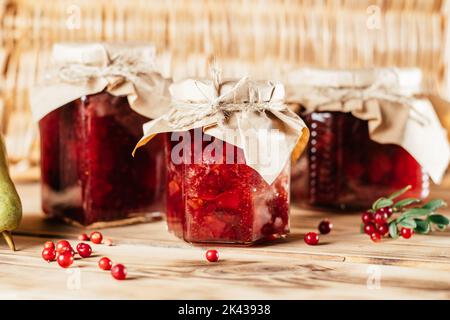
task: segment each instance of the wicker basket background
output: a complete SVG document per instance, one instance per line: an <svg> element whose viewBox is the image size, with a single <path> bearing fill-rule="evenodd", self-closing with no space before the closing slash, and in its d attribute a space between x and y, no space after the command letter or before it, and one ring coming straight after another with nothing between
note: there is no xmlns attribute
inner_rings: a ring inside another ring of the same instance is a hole
<svg viewBox="0 0 450 320"><path fill-rule="evenodd" d="M446 98L450 96L449 78L450 38L448 23L450 4L445 0L232 0L225 1L209 0L27 0L0 0L0 67L2 71L0 82L0 125L5 135L13 172L16 177L37 178L39 153L36 125L31 122L28 101L28 88L33 85L49 64L49 49L53 43L61 41L148 41L155 44L159 52L158 67L163 74L177 79L187 76L203 76L207 74L209 56L214 55L223 68L225 76L241 76L245 73L256 77L281 78L285 72L303 66L338 68L379 67L419 67L423 70L427 89ZM450 109L439 110L442 119L450 128Z"/></svg>

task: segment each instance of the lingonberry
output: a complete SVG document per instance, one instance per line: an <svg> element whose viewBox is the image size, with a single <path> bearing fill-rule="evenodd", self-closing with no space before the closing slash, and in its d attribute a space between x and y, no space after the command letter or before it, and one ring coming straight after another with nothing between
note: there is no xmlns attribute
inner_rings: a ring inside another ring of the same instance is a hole
<svg viewBox="0 0 450 320"><path fill-rule="evenodd" d="M373 215L370 211L366 211L361 217L364 224L366 224L373 221Z"/></svg>
<svg viewBox="0 0 450 320"><path fill-rule="evenodd" d="M379 242L381 241L381 237L380 233L376 232L372 233L370 236L372 241L375 242Z"/></svg>
<svg viewBox="0 0 450 320"><path fill-rule="evenodd" d="M382 207L384 208L380 208L379 210L381 213L385 213L388 219L391 215L392 217L393 211L394 210L390 207Z"/></svg>
<svg viewBox="0 0 450 320"><path fill-rule="evenodd" d="M304 236L304 240L306 244L311 245L317 245L319 241L319 237L317 233L311 232L309 232Z"/></svg>
<svg viewBox="0 0 450 320"><path fill-rule="evenodd" d="M373 234L376 230L376 227L374 223L370 222L364 225L364 232L369 235Z"/></svg>
<svg viewBox="0 0 450 320"><path fill-rule="evenodd" d="M102 243L103 237L101 233L97 231L90 233L90 238L91 242L92 242L96 244L100 244Z"/></svg>
<svg viewBox="0 0 450 320"><path fill-rule="evenodd" d="M385 224L378 225L377 228L378 233L381 233L379 234L383 236L386 235L389 231L389 227L387 223L383 223Z"/></svg>
<svg viewBox="0 0 450 320"><path fill-rule="evenodd" d="M413 234L413 230L409 228L402 228L401 231L401 236L405 239L410 239Z"/></svg>
<svg viewBox="0 0 450 320"><path fill-rule="evenodd" d="M388 214L383 210L382 210L383 208L379 210L374 214L374 220L376 224L381 224L385 223L388 218Z"/></svg>
<svg viewBox="0 0 450 320"><path fill-rule="evenodd" d="M56 251L52 248L44 248L44 250L42 252L42 256L44 260L48 262L53 261L55 260L56 256Z"/></svg>
<svg viewBox="0 0 450 320"><path fill-rule="evenodd" d="M85 243L79 243L76 248L77 250L77 251L82 258L86 258L90 256L92 254L92 250L91 246Z"/></svg>
<svg viewBox="0 0 450 320"><path fill-rule="evenodd" d="M112 246L113 244L112 240L108 238L106 238L103 242L104 245L108 246Z"/></svg>
<svg viewBox="0 0 450 320"><path fill-rule="evenodd" d="M51 249L55 250L55 244L51 241L47 241L46 243L45 241L44 248L47 249Z"/></svg>
<svg viewBox="0 0 450 320"><path fill-rule="evenodd" d="M112 266L112 261L108 258L106 257L104 257L100 259L98 263L99 268L103 270L111 270Z"/></svg>
<svg viewBox="0 0 450 320"><path fill-rule="evenodd" d="M69 252L63 252L58 255L57 260L58 263L61 267L66 268L70 267L73 263L74 259L73 255Z"/></svg>
<svg viewBox="0 0 450 320"><path fill-rule="evenodd" d="M331 229L333 228L333 224L328 220L324 220L322 221L321 221L318 227L319 232L322 234L326 234L330 233Z"/></svg>
<svg viewBox="0 0 450 320"><path fill-rule="evenodd" d="M84 234L80 234L78 237L78 240L81 241L88 241L89 239L88 235L86 233L82 233Z"/></svg>
<svg viewBox="0 0 450 320"><path fill-rule="evenodd" d="M217 250L207 250L205 254L206 258L209 262L217 262L219 259L219 254Z"/></svg>
<svg viewBox="0 0 450 320"><path fill-rule="evenodd" d="M56 247L56 252L60 253L67 250L66 248L71 248L71 247L70 243L66 240L61 240L57 242Z"/></svg>
<svg viewBox="0 0 450 320"><path fill-rule="evenodd" d="M121 264L115 264L111 269L111 273L114 278L118 280L123 280L126 278L127 274L127 270L125 266Z"/></svg>

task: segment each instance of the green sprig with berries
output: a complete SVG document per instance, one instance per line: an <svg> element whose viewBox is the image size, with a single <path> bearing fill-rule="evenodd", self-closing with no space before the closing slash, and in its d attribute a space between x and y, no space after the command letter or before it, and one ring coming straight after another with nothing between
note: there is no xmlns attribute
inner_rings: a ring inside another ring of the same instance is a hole
<svg viewBox="0 0 450 320"><path fill-rule="evenodd" d="M361 225L361 232L363 233L372 230L376 222L378 230L376 228L373 234L369 234L374 241L378 241L386 234L395 239L399 237L399 228L402 232L402 235L409 238L411 236L405 236L404 232L408 233L410 230L414 230L415 233L426 234L433 230L444 231L449 224L449 219L443 215L435 213L440 209L447 206L446 202L440 199L432 200L420 206L423 200L416 198L407 198L397 201L394 200L412 188L408 186L395 192L389 196L380 198L373 203L372 208L367 211L363 216L363 222ZM388 230L382 230L380 235L380 221L384 226L388 225ZM367 225L372 223L372 227Z"/></svg>

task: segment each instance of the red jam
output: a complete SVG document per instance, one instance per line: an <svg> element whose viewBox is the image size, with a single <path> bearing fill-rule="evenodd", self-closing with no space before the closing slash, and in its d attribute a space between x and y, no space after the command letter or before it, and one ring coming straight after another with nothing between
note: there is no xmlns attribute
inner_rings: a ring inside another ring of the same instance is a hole
<svg viewBox="0 0 450 320"><path fill-rule="evenodd" d="M258 241L271 240L285 236L289 231L289 200L290 168L289 163L275 181L270 185L253 169L245 164L243 150L223 142L222 155L217 156L215 152L207 153L202 151L211 143L222 143L222 141L201 133L201 129L197 129L204 140L213 139L206 142L200 142L201 147L194 148L194 139L189 140L187 148L189 155L181 151L184 160L177 164L173 160L171 154L175 146L181 143L178 138L171 141L171 134L166 135L168 174L167 201L167 218L169 230L187 242L198 243L220 243L251 244ZM225 161L230 154L231 149L234 161ZM183 134L193 136L194 129ZM200 154L199 162L194 162Z"/></svg>
<svg viewBox="0 0 450 320"><path fill-rule="evenodd" d="M425 198L429 192L429 180L428 176L414 158L400 146L389 144L380 144L371 140L369 136L367 122L356 118L350 114L335 112L318 112L303 117L310 130L311 136L307 154L294 166L292 180L292 193L293 201L302 203L306 202L310 205L344 208L368 208L377 198L386 196L408 185L413 188L402 197L410 197Z"/></svg>
<svg viewBox="0 0 450 320"><path fill-rule="evenodd" d="M144 147L138 150L134 159L131 154L136 142L142 137L142 124L150 120L134 112L130 107L126 97L117 97L104 92L76 100L51 112L40 121L41 148L42 196L43 211L50 216L78 222L83 225L89 225L95 222L103 222L129 218L162 210L165 180L164 147L163 139L157 137Z"/></svg>

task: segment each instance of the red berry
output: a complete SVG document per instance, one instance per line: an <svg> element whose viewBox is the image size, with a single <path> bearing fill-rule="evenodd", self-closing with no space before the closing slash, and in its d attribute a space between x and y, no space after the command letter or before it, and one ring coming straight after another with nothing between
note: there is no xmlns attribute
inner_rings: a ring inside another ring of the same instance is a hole
<svg viewBox="0 0 450 320"><path fill-rule="evenodd" d="M374 223L371 222L364 225L364 232L369 235L371 235L376 231L376 227Z"/></svg>
<svg viewBox="0 0 450 320"><path fill-rule="evenodd" d="M389 231L389 227L387 223L383 223L385 224L378 225L377 228L378 233L381 233L379 234L383 236L386 235Z"/></svg>
<svg viewBox="0 0 450 320"><path fill-rule="evenodd" d="M207 250L205 255L207 260L210 262L217 262L219 259L219 255L217 250Z"/></svg>
<svg viewBox="0 0 450 320"><path fill-rule="evenodd" d="M84 234L80 234L78 237L78 240L81 241L87 241L89 240L89 236L88 238L87 234L83 233Z"/></svg>
<svg viewBox="0 0 450 320"><path fill-rule="evenodd" d="M388 218L388 214L383 210L381 209L377 211L374 216L374 220L376 224L381 224L385 223Z"/></svg>
<svg viewBox="0 0 450 320"><path fill-rule="evenodd" d="M112 265L112 261L108 258L106 257L104 257L100 259L98 263L99 268L103 270L111 270Z"/></svg>
<svg viewBox="0 0 450 320"><path fill-rule="evenodd" d="M92 254L92 250L90 246L88 244L84 243L79 243L76 248L77 248L77 251L82 258L86 258L90 256Z"/></svg>
<svg viewBox="0 0 450 320"><path fill-rule="evenodd" d="M106 238L103 242L104 244L108 246L112 246L113 244L112 240L108 238Z"/></svg>
<svg viewBox="0 0 450 320"><path fill-rule="evenodd" d="M61 240L57 242L56 247L56 252L60 253L68 249L65 248L71 248L71 247L70 243L66 240Z"/></svg>
<svg viewBox="0 0 450 320"><path fill-rule="evenodd" d="M328 220L324 220L322 221L321 221L318 227L319 232L322 234L326 234L330 233L331 229L333 228L333 224Z"/></svg>
<svg viewBox="0 0 450 320"><path fill-rule="evenodd" d="M304 236L304 240L306 244L311 245L317 245L319 241L319 237L317 233L311 232L309 232Z"/></svg>
<svg viewBox="0 0 450 320"><path fill-rule="evenodd" d="M56 256L56 251L54 249L50 248L44 248L44 250L42 252L42 256L44 260L48 262L53 261L55 260Z"/></svg>
<svg viewBox="0 0 450 320"><path fill-rule="evenodd" d="M381 240L381 235L377 232L375 232L370 235L372 241L375 242L380 242Z"/></svg>
<svg viewBox="0 0 450 320"><path fill-rule="evenodd" d="M45 241L44 248L47 249L51 249L55 250L55 244L51 241L47 241L46 243Z"/></svg>
<svg viewBox="0 0 450 320"><path fill-rule="evenodd" d="M410 239L413 234L413 230L408 228L402 228L401 230L401 234L404 239Z"/></svg>
<svg viewBox="0 0 450 320"><path fill-rule="evenodd" d="M379 210L382 214L383 213L387 215L387 217L388 219L391 215L392 217L393 212L393 209L390 207L382 207L384 208L380 208Z"/></svg>
<svg viewBox="0 0 450 320"><path fill-rule="evenodd" d="M63 252L58 255L57 260L59 265L64 268L67 268L73 264L74 259L73 255L69 252Z"/></svg>
<svg viewBox="0 0 450 320"><path fill-rule="evenodd" d="M127 274L127 270L125 266L121 264L115 264L111 269L111 273L114 278L118 280L123 280L126 278Z"/></svg>
<svg viewBox="0 0 450 320"><path fill-rule="evenodd" d="M90 238L91 242L95 243L96 244L101 244L102 242L103 237L101 233L96 231L90 234Z"/></svg>
<svg viewBox="0 0 450 320"><path fill-rule="evenodd" d="M366 224L373 221L373 214L369 211L365 211L367 212L363 213L362 217L361 217L364 224Z"/></svg>
<svg viewBox="0 0 450 320"><path fill-rule="evenodd" d="M71 247L62 247L59 252L57 252L58 255L63 253L67 253L66 252L71 254L73 257L75 254L75 252L73 248Z"/></svg>

